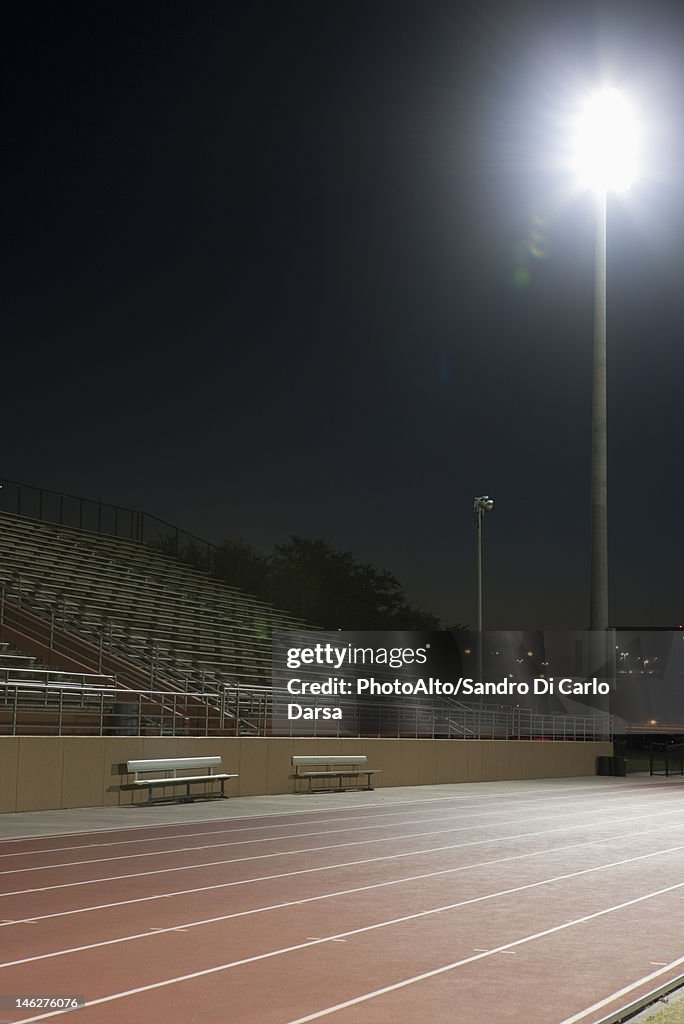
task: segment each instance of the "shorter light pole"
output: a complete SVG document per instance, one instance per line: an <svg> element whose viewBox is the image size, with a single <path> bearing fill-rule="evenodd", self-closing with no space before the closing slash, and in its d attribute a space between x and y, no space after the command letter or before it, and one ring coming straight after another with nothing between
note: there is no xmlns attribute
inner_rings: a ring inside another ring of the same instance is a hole
<svg viewBox="0 0 684 1024"><path fill-rule="evenodd" d="M483 598L482 575L482 518L485 512L491 511L494 506L494 500L485 495L474 499L473 509L476 517L477 574L477 673L476 682L483 682L483 645L482 641L483 623Z"/></svg>

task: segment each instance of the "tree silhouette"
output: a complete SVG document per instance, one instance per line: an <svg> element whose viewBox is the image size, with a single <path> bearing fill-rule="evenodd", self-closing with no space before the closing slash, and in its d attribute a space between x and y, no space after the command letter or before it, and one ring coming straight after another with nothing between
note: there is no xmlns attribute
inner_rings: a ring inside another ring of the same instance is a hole
<svg viewBox="0 0 684 1024"><path fill-rule="evenodd" d="M338 552L325 541L292 536L286 544L276 545L272 554L264 554L242 540L225 539L213 548L209 570L214 577L302 618L314 625L327 629L366 630L435 630L440 628L439 618L408 602L401 583L392 573L356 560L350 551ZM157 548L198 568L207 569L206 552L192 544L172 544L162 538L156 544Z"/></svg>

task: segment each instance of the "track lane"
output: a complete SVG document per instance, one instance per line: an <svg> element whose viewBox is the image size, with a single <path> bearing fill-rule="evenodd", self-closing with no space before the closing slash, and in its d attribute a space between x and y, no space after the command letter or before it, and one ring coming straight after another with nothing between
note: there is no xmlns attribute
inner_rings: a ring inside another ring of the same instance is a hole
<svg viewBox="0 0 684 1024"><path fill-rule="evenodd" d="M181 902L164 899L148 910L158 930L152 937L148 929L139 931L139 906L126 907L124 913L114 918L72 921L69 930L71 945L65 949L63 941L63 924L59 918L44 922L37 938L32 928L15 926L12 937L12 959L0 963L0 970L25 957L48 958L78 951L85 946L115 946L125 942L161 937L165 930L191 929L199 926L269 913L290 907L341 899L372 895L376 901L382 889L388 892L390 901L399 902L405 899L402 891L420 881L420 898L438 900L446 886L465 885L471 890L494 885L501 871L507 871L526 883L554 863L562 867L570 857L579 857L598 869L615 854L616 837L609 837L527 851L498 858L446 867L421 874L395 877L392 865L383 866L379 873L381 879L362 886L352 885L305 896L300 879L281 880L267 892L261 886L255 891L243 888L227 890L223 900L217 901L215 894L204 903L204 916L194 896ZM651 847L662 844L670 830L642 830L620 838L623 848L639 847L650 856ZM353 883L354 872L341 870L336 880L343 884L346 876ZM254 905L255 901L270 896L273 902ZM222 901L227 909L222 913L216 913Z"/></svg>
<svg viewBox="0 0 684 1024"><path fill-rule="evenodd" d="M153 943L157 947L151 958L153 971L161 971L152 982L144 979L145 965L151 954L112 955L112 946L78 953L61 953L64 948L54 942L65 919L46 915L46 921L30 925L6 927L16 936L23 930L28 962L8 969L8 976L13 971L32 971L25 977L50 976L50 971L44 971L45 963L29 959L41 946L55 966L61 961L61 969L54 977L88 976L113 982L120 971L122 979L130 978L132 971L143 970L144 991L134 997L132 1020L150 1019L147 1015L138 1017L151 999L155 1005L153 1020L161 1013L170 1020L200 1020L216 1024L225 1024L225 995L227 983L237 1002L231 1000L231 1017L239 1024L265 1021L272 1008L261 1000L275 987L288 992L294 1002L304 996L311 997L313 988L318 987L317 1013L322 1008L327 992L323 964L344 962L345 968L340 972L344 999L348 997L358 969L357 961L361 950L362 975L368 970L375 981L391 968L403 971L399 979L406 981L412 965L424 955L438 954L443 925L435 926L434 922L455 915L458 943L463 936L460 932L475 930L483 944L502 937L506 929L515 925L524 929L533 923L546 924L563 906L563 899L547 896L545 886L572 885L571 907L579 900L584 909L595 904L596 895L605 896L608 890L604 884L591 882L586 889L578 874L572 882L568 879L563 883L540 878L540 867L567 866L569 860L580 857L582 863L589 866L586 878L602 877L603 871L620 890L627 886L634 894L633 884L643 885L644 878L665 882L683 875L682 843L667 848L668 852L646 848L669 833L671 838L682 825L682 815L672 802L670 810L655 814L652 821L647 821L640 795L644 793L665 797L663 804L667 804L674 789L670 782L667 787L637 786L629 790L601 789L603 799L587 801L586 813L592 820L581 825L568 826L569 801L559 799L548 810L548 825L564 822L563 828L548 828L543 839L524 834L493 836L491 831L510 825L510 821L488 821L486 815L502 816L495 810L472 812L467 835L477 838L470 844L446 844L435 849L405 850L398 854L361 858L357 862L341 861L337 868L332 864L313 864L305 870L278 871L269 876L233 877L209 891L202 886L176 890L173 895L149 892L149 886L163 880L163 876L148 877L143 872L101 884L106 888L121 888L124 900L113 900L120 905L102 913L90 907L76 906L64 911L72 932L73 915L90 916L95 923L93 935L108 943L113 939L112 931L140 921L140 912L146 929L141 938L120 943L120 947ZM307 945L302 950L285 954L272 949L273 932L302 936L302 930L319 928L327 923L339 927L356 924L356 928L347 928L355 937L339 937L312 931L315 942L304 936ZM385 996L366 1000L354 1009L336 1009L332 1015L348 1024L375 1020L376 1007L382 1007L384 998L393 998L389 993ZM606 854L621 843L641 852L642 864L649 864L647 877L636 863L630 867L606 861ZM439 975L436 979L403 987L397 1008L404 1011L420 988L423 1008L430 1005L432 986L441 984ZM620 824L607 817L621 791L625 807L642 825L630 836ZM212 958L227 945L245 954L247 959L259 956L238 968L216 963ZM168 977L168 967L174 963L185 965L189 958L202 966L195 977L181 981ZM436 903L448 893L461 898L466 891L474 893L473 914L466 905L450 910L437 908ZM586 951L584 942L569 942L564 937L559 948L559 956L574 963L573 958ZM179 918L178 911L186 907L196 910L199 899L221 920L204 919L196 913L187 919ZM531 978L532 964L522 960L522 952L508 950L494 954L498 964L512 963L515 956ZM372 914L388 915L393 911L403 911L405 916L420 915L417 921L373 923ZM363 846L351 847L359 852L372 849L376 844L373 829L364 822L354 834L367 840ZM498 875L504 872L508 881L526 886L520 892L507 894L493 888ZM331 889L331 870L336 881L345 877L357 879L361 871L366 885L350 885L347 891ZM27 898L51 902L67 892L64 888L41 887L43 891ZM391 953L392 964L387 963L387 951L378 957L376 934L379 927L392 936L385 944ZM116 999L99 1004L103 1016L97 1020L111 1022L113 1013L120 1014L119 1004ZM238 859L238 863L228 868L223 864L210 869L219 873L229 871L230 876L243 875L248 860ZM606 962L603 980L608 982L610 992L616 991L615 964ZM385 840L396 846L403 842L415 845L417 836L384 836ZM302 970L295 973L298 982L292 982L293 973L290 966L279 967L293 956L302 963ZM643 966L629 959L627 985L632 984L637 970L644 970ZM252 843L245 844L245 849L257 849L254 840L274 838L254 830L250 832ZM590 832L595 838L571 843L557 843L559 836L578 838ZM323 850L306 853L294 852L298 860L323 857ZM495 848L492 844L501 843L509 853L503 857L490 857ZM397 868L405 870L409 856L415 873L396 878ZM182 1016L180 1007L194 1002L194 1017ZM628 927L638 928L642 905L636 904L635 917ZM274 898L274 906L256 905L259 900L271 893ZM308 994L302 990L301 980L304 976L315 980L315 986L308 986ZM149 935L150 927L174 929L163 935ZM463 965L458 970L459 992L468 972ZM516 992L515 975L508 977L508 992ZM279 894L293 897L275 907L275 899ZM224 900L226 914L216 914L218 900ZM620 872L636 870L636 879L626 879ZM40 931L40 941L29 938L28 932L36 929ZM284 1015L278 1008L280 1024L292 1019L292 1014ZM363 1018L345 1016L349 1012L356 1013L363 1004ZM487 861L471 859L475 852L487 854ZM664 958L669 950L660 948L651 955ZM0 911L16 898L9 897L0 901ZM330 815L330 808L320 810L313 820L318 822L321 814ZM297 823L288 822L284 832L301 827ZM258 857L257 863L276 864L275 860ZM74 964L91 965L87 969L64 965L73 960ZM508 968L499 966L495 977L502 977ZM207 973L204 966L213 963L214 973ZM505 900L516 897L513 906L505 906ZM661 822L659 829L649 828L656 820ZM462 808L457 810L461 821L466 817ZM225 834L227 821L221 821L221 832ZM113 994L111 990L99 996L104 999ZM649 798L648 807L652 810L655 799ZM352 998L365 994L358 988ZM68 890L70 898L76 894L76 888ZM669 900L673 894L671 890L662 897ZM258 1007L250 1006L257 995ZM97 885L91 892L99 894L101 890ZM163 920L160 924L156 921L158 911ZM147 832L146 839L159 838ZM605 942L605 932L596 934ZM290 836L294 843L303 837ZM427 868L420 877L419 867ZM155 923L151 924L150 912L154 915ZM515 808L522 811L522 800ZM130 896L140 903L129 903ZM0 942L5 938L0 927ZM622 917L630 912L625 906ZM129 933L117 936L125 940ZM599 792L592 788L592 798ZM287 851L275 849L276 855ZM192 888L206 891L192 893ZM393 828L400 824L395 817ZM491 994L492 985L484 988ZM49 934L47 928L58 927ZM453 1011L453 994L449 1004ZM216 1016L221 1007L224 1015ZM278 841L268 847L282 845ZM520 1019L520 1003L516 1008ZM80 1013L96 1013L94 1009ZM650 900L658 898L651 892ZM662 968L650 966L651 971ZM523 826L516 816L518 827ZM663 857L672 863L658 860ZM123 849L131 849L126 842ZM470 856L470 864L463 862ZM51 949L45 948L46 939ZM326 857L335 855L326 851ZM178 840L170 837L172 844Z"/></svg>
<svg viewBox="0 0 684 1024"><path fill-rule="evenodd" d="M549 893L547 899L532 908L541 921L556 918L555 922L534 932L529 922L531 908L519 899L520 889L487 894L484 898L474 898L333 932L275 950L270 949L185 972L179 977L168 977L168 958L176 948L176 955L188 957L187 939L179 934L172 936L164 957L146 960L145 973L154 980L95 996L94 1004L101 1006L139 993L179 987L175 1005L183 998L182 985L215 975L238 971L230 980L231 989L239 1000L249 997L258 1007L238 1018L242 1022L264 1020L267 1007L261 1004L263 991L255 991L251 979L238 974L246 966L270 960L272 972L283 971L313 980L300 997L320 999L323 993L348 992L356 964L364 967L355 980L365 982L367 973L382 981L382 987L328 1006L301 1020L317 1018L365 1002L518 947L551 936L624 911L648 901L662 900L684 889L682 880L657 890L645 888L643 874L635 873L638 891L633 897L612 903L590 884L587 891L595 908L579 916L568 916L567 906L577 898L576 883L594 872L592 868L523 887L540 890L542 886L570 886L569 893ZM106 968L110 979L133 977L130 964L110 965ZM455 959L434 965L439 960L445 934L457 955ZM299 937L313 922L291 920L288 924L289 934ZM87 1023L109 1019L89 1010L81 1011ZM635 868L636 858L628 864L604 866L603 870ZM40 1020L60 1015L52 1012L19 1019ZM483 902L495 906L495 913L481 914ZM202 951L205 962L215 948L209 943ZM614 876L614 885L624 886L628 879ZM486 951L471 953L473 941ZM512 936L501 943L502 928ZM224 934L227 941L237 942L237 935ZM166 965L167 976L154 978ZM412 964L420 971L406 976ZM667 850L646 856L667 856ZM387 934L393 951L388 955Z"/></svg>

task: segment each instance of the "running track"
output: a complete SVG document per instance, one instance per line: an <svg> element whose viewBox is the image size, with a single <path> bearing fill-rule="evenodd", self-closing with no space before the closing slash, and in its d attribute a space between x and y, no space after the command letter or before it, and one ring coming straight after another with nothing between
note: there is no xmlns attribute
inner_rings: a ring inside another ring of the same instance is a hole
<svg viewBox="0 0 684 1024"><path fill-rule="evenodd" d="M0 841L0 995L6 1008L10 997L29 995L81 995L87 1006L74 1012L1 1009L0 1022L73 1020L78 1024L187 1024L300 1024L319 1020L337 1024L467 1024L482 1020L494 1024L592 1024L684 971L684 781L627 777L410 788L383 799L382 791L288 800L289 812L240 817L240 800L229 801L225 817L188 819L188 807L177 805L177 822ZM155 809L140 811L148 821Z"/></svg>

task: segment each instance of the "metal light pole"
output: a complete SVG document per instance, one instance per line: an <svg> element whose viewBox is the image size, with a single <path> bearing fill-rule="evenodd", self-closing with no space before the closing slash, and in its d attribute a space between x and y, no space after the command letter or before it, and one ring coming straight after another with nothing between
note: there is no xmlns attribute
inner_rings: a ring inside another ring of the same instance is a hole
<svg viewBox="0 0 684 1024"><path fill-rule="evenodd" d="M482 641L483 623L483 598L482 575L482 518L485 512L491 510L495 502L486 495L474 499L473 509L476 517L477 579L477 667L476 682L483 682L483 645Z"/></svg>
<svg viewBox="0 0 684 1024"><path fill-rule="evenodd" d="M607 460L606 332L606 293L607 261L606 257L607 193L628 191L637 174L637 127L631 108L617 89L605 87L586 97L577 121L574 142L576 168L580 186L593 190L596 200L594 332L592 405L590 631L604 631L608 629Z"/></svg>
<svg viewBox="0 0 684 1024"><path fill-rule="evenodd" d="M606 285L607 271L606 248L606 191L601 189L596 196L596 226L594 334L592 402L591 502L591 579L590 602L590 630L603 631L608 628L608 559L607 536L607 446L606 329Z"/></svg>

